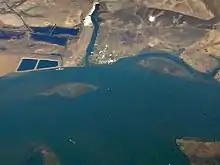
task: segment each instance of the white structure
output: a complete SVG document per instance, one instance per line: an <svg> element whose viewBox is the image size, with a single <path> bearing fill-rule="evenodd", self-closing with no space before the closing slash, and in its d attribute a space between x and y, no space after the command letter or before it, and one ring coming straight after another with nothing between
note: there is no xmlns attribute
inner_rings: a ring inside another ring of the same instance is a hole
<svg viewBox="0 0 220 165"><path fill-rule="evenodd" d="M157 19L155 18L157 17L153 16L150 15L148 19L150 22L153 22Z"/></svg>
<svg viewBox="0 0 220 165"><path fill-rule="evenodd" d="M85 17L84 21L83 25L84 23L84 26L87 26L92 27L93 25L91 18L91 16L94 11L97 4L99 4L99 2L95 2L94 1L93 6L87 16Z"/></svg>

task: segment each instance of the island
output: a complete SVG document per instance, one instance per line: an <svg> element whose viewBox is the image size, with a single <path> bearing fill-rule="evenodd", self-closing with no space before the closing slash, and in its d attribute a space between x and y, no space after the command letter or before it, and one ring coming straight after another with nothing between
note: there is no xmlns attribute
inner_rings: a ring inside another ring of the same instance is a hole
<svg viewBox="0 0 220 165"><path fill-rule="evenodd" d="M205 141L198 138L188 137L183 137L185 138L177 139L176 138L176 143L181 151L190 159L191 165L219 165L220 163L220 142L216 141Z"/></svg>
<svg viewBox="0 0 220 165"><path fill-rule="evenodd" d="M33 144L35 145L31 145L31 148L30 146L29 151L24 159L23 164L27 165L36 164L37 161L36 160L40 158L40 160L38 164L47 165L60 165L60 162L55 152L49 147L45 145L41 144Z"/></svg>
<svg viewBox="0 0 220 165"><path fill-rule="evenodd" d="M47 147L43 146L40 146L38 150L39 150L39 151L43 156L44 160L44 164L49 165L60 165L60 163L56 155L52 150Z"/></svg>
<svg viewBox="0 0 220 165"><path fill-rule="evenodd" d="M57 95L62 97L71 98L76 98L87 93L94 91L98 89L98 87L89 84L76 82L77 83L67 83L61 84L45 91L37 94L37 95L44 96L48 96Z"/></svg>

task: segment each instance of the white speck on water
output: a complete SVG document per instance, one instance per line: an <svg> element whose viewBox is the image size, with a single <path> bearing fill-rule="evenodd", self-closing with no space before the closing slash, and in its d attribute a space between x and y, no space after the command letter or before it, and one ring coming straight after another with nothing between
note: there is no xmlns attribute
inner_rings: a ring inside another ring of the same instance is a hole
<svg viewBox="0 0 220 165"><path fill-rule="evenodd" d="M70 138L69 137L69 142L73 144L74 145L76 145L76 142Z"/></svg>

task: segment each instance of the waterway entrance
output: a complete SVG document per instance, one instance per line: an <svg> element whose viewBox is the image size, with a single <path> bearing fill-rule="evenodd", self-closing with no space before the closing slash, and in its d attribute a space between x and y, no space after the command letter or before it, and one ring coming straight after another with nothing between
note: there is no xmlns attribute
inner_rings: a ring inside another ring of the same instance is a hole
<svg viewBox="0 0 220 165"><path fill-rule="evenodd" d="M95 43L99 29L99 17L98 19L99 13L98 13L100 6L100 4L96 4L95 7L95 9L91 16L91 18L93 25L94 28L92 36L89 44L86 51L85 60L85 65L88 66L90 62L90 56L93 52Z"/></svg>

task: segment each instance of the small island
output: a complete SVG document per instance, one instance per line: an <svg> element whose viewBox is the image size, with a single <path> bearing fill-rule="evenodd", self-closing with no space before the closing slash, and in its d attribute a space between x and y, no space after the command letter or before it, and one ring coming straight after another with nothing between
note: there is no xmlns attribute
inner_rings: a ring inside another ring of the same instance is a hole
<svg viewBox="0 0 220 165"><path fill-rule="evenodd" d="M41 144L36 144L33 146L31 146L31 149L29 154L27 158L25 158L24 164L27 165L36 164L36 162L35 162L38 156L40 156L42 161L39 162L39 164L46 165L60 165L60 162L57 156L53 150L49 147Z"/></svg>
<svg viewBox="0 0 220 165"><path fill-rule="evenodd" d="M90 92L94 91L98 89L96 86L84 83L79 83L79 82L77 83L67 83L56 86L45 91L41 93L40 93L36 95L44 96L48 96L57 95L61 97L72 98L76 98Z"/></svg>

